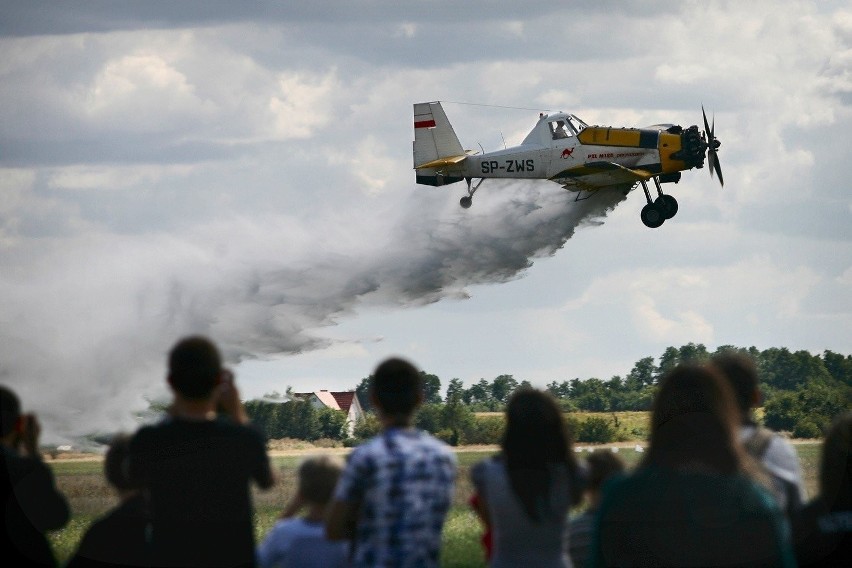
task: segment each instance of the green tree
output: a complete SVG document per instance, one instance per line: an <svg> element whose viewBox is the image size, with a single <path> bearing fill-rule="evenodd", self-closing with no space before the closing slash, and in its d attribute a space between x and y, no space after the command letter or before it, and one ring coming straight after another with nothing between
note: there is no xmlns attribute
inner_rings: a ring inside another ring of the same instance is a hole
<svg viewBox="0 0 852 568"><path fill-rule="evenodd" d="M460 378L452 378L449 383L447 389L445 401L449 402L457 397L460 401L462 399L465 391L463 383Z"/></svg>
<svg viewBox="0 0 852 568"><path fill-rule="evenodd" d="M678 348L669 346L660 357L660 360L655 377L657 382L675 367L680 364L685 363L701 363L707 360L710 355L706 348L703 344L696 344L691 342Z"/></svg>
<svg viewBox="0 0 852 568"><path fill-rule="evenodd" d="M844 356L826 349L823 353L822 359L824 366L831 376L837 381L849 387L852 387L852 356Z"/></svg>
<svg viewBox="0 0 852 568"><path fill-rule="evenodd" d="M761 381L773 389L786 390L796 390L812 380L817 379L825 381L831 379L831 375L820 358L812 355L806 351L799 351L792 353L786 348L772 348L762 352L757 362Z"/></svg>
<svg viewBox="0 0 852 568"><path fill-rule="evenodd" d="M361 380L355 389L355 391L362 409L366 412L370 412L374 410L370 399L369 393L371 378L373 376L368 376Z"/></svg>
<svg viewBox="0 0 852 568"><path fill-rule="evenodd" d="M441 388L441 381L436 375L423 372L425 371L420 371L421 378L423 383L424 393L424 401L427 403L440 403L442 400L440 392Z"/></svg>
<svg viewBox="0 0 852 568"><path fill-rule="evenodd" d="M835 417L850 407L850 389L844 385L831 384L815 378L796 391L779 391L769 398L764 406L764 423L772 429L792 432L795 437L820 437Z"/></svg>
<svg viewBox="0 0 852 568"><path fill-rule="evenodd" d="M486 408L490 410L493 408L493 400L491 396L491 386L488 381L483 378L467 389L463 396L463 400L468 404Z"/></svg>
<svg viewBox="0 0 852 568"><path fill-rule="evenodd" d="M518 383L512 375L500 375L492 381L490 387L491 399L500 403L505 404L510 396L518 387Z"/></svg>
<svg viewBox="0 0 852 568"><path fill-rule="evenodd" d="M359 440L366 440L378 435L381 431L381 423L378 418L374 413L370 412L371 413L365 413L363 417L359 418L356 422L354 429L354 437Z"/></svg>
<svg viewBox="0 0 852 568"><path fill-rule="evenodd" d="M696 344L691 342L680 347L678 354L680 363L697 363L699 364L705 362L710 356L706 347L702 344Z"/></svg>
<svg viewBox="0 0 852 568"><path fill-rule="evenodd" d="M595 412L601 412L609 410L611 402L609 393L606 385L602 380L595 378L590 378L581 382L582 388L575 389L581 394L577 395L573 395L574 402L580 410ZM572 386L572 395L575 390Z"/></svg>
<svg viewBox="0 0 852 568"><path fill-rule="evenodd" d="M424 403L418 409L415 416L415 423L416 427L434 434L441 430L443 426L442 417L442 405L433 403Z"/></svg>
<svg viewBox="0 0 852 568"><path fill-rule="evenodd" d="M475 420L474 414L467 405L463 402L460 392L455 391L443 406L441 410L441 419L442 429L448 431L447 442L454 446L467 441Z"/></svg>
<svg viewBox="0 0 852 568"><path fill-rule="evenodd" d="M646 357L636 362L636 363L627 376L624 382L625 389L632 391L640 391L646 387L654 384L657 371L655 366L653 357Z"/></svg>
<svg viewBox="0 0 852 568"><path fill-rule="evenodd" d="M672 346L668 346L660 357L658 366L655 373L654 382L659 382L659 380L674 368L676 367L679 362L679 350Z"/></svg>
<svg viewBox="0 0 852 568"><path fill-rule="evenodd" d="M557 381L553 381L546 385L546 390L552 394L555 397L559 399L565 399L570 397L571 391L571 384L567 381L563 381L560 383L555 382Z"/></svg>
<svg viewBox="0 0 852 568"><path fill-rule="evenodd" d="M317 439L322 438L326 438L334 440L343 440L346 436L346 415L344 412L330 408L324 407L317 412L317 422L318 426Z"/></svg>

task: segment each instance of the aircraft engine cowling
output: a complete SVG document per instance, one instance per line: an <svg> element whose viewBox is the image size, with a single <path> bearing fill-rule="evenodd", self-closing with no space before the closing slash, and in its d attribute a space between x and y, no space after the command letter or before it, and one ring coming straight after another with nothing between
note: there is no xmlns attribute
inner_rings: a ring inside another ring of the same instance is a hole
<svg viewBox="0 0 852 568"><path fill-rule="evenodd" d="M676 160L683 161L688 168L703 168L705 158L705 154L708 147L697 126L693 125L681 132L681 149L671 155L671 159Z"/></svg>

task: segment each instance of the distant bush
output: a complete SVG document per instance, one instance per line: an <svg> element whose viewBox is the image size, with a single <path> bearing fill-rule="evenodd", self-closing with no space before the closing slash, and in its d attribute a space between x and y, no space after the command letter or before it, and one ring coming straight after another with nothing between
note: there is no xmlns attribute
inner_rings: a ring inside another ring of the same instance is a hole
<svg viewBox="0 0 852 568"><path fill-rule="evenodd" d="M576 432L576 441L586 443L608 443L616 440L617 434L617 429L609 420L598 417L591 417L579 423Z"/></svg>
<svg viewBox="0 0 852 568"><path fill-rule="evenodd" d="M503 416L486 416L475 418L463 434L463 438L462 442L466 444L485 445L499 444L503 434L505 423Z"/></svg>
<svg viewBox="0 0 852 568"><path fill-rule="evenodd" d="M381 430L381 424L375 414L371 413L366 413L363 417L359 418L356 423L354 429L354 437L359 440L363 441L376 436Z"/></svg>

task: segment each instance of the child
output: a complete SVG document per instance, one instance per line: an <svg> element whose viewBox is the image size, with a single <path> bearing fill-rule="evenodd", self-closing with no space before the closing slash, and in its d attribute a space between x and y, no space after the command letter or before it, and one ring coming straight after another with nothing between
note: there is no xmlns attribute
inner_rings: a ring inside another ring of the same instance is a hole
<svg viewBox="0 0 852 568"><path fill-rule="evenodd" d="M353 567L384 567L415 566L425 568L438 567L442 527L453 497L453 486L456 473L456 458L447 446L426 433L412 427L414 414L424 397L421 373L407 361L394 358L382 363L373 374L370 385L370 398L377 410L383 429L381 433L354 450L338 484L327 524L328 536L333 539L354 538Z"/></svg>
<svg viewBox="0 0 852 568"><path fill-rule="evenodd" d="M281 517L258 548L257 557L259 568L285 567L316 568L342 568L348 564L348 543L344 541L333 542L326 539L324 521L327 507L342 470L341 461L328 456L308 458L298 468L298 490L282 513ZM304 517L294 517L302 509L307 510Z"/></svg>
<svg viewBox="0 0 852 568"><path fill-rule="evenodd" d="M151 564L147 539L149 521L145 499L142 490L126 475L129 456L130 436L120 434L114 437L106 454L104 462L105 477L118 495L120 504L95 522L86 532L75 554L65 568L84 568L88 567L101 568L105 566L147 566Z"/></svg>
<svg viewBox="0 0 852 568"><path fill-rule="evenodd" d="M587 484L585 489L587 508L582 514L570 520L569 527L569 551L574 568L583 568L586 564L594 522L601 500L603 484L612 476L624 472L625 464L618 455L609 450L599 449L589 455L586 460L587 468Z"/></svg>

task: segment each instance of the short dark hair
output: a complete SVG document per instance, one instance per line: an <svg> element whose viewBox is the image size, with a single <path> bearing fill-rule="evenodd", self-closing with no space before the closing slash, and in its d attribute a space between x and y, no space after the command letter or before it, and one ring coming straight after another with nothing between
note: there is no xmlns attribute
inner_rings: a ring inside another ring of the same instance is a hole
<svg viewBox="0 0 852 568"><path fill-rule="evenodd" d="M13 431L20 416L20 402L16 394L10 389L4 386L0 385L0 436L4 437Z"/></svg>
<svg viewBox="0 0 852 568"><path fill-rule="evenodd" d="M616 454L612 450L598 449L593 452L585 459L588 466L588 483L587 488L593 490L599 490L608 478L625 470L625 462Z"/></svg>
<svg viewBox="0 0 852 568"><path fill-rule="evenodd" d="M104 471L107 481L115 488L121 490L129 490L138 488L138 484L134 483L129 476L129 461L130 453L129 451L131 438L128 434L119 433L114 436L106 453L104 463Z"/></svg>
<svg viewBox="0 0 852 568"><path fill-rule="evenodd" d="M176 392L189 399L204 399L209 397L217 384L222 369L220 353L215 345L210 339L200 336L192 336L180 340L171 350L168 361L169 367L169 382Z"/></svg>
<svg viewBox="0 0 852 568"><path fill-rule="evenodd" d="M314 504L325 505L330 501L343 468L340 460L327 456L316 456L305 460L298 469L299 492L306 501Z"/></svg>
<svg viewBox="0 0 852 568"><path fill-rule="evenodd" d="M410 417L421 401L423 386L422 376L416 367L406 360L399 358L390 358L381 363L373 373L371 383L371 391L381 412L387 416Z"/></svg>
<svg viewBox="0 0 852 568"><path fill-rule="evenodd" d="M730 352L713 356L709 363L718 370L727 381L733 390L737 405L743 416L747 416L754 402L754 393L759 389L759 383L757 369L752 358L742 353Z"/></svg>

